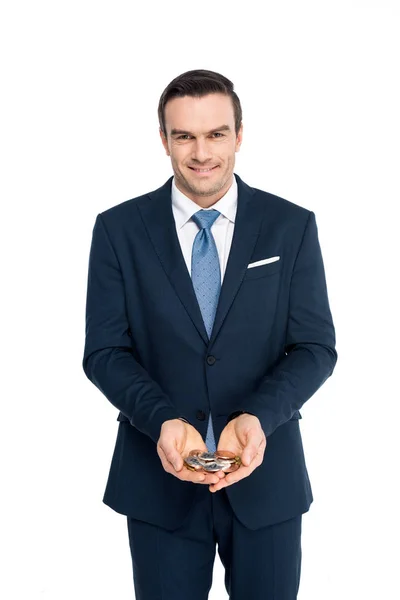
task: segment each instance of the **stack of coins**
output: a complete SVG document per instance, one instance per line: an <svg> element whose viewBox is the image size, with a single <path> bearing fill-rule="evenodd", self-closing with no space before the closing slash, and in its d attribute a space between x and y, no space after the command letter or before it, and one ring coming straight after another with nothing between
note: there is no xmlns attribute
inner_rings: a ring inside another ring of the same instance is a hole
<svg viewBox="0 0 400 600"><path fill-rule="evenodd" d="M233 452L220 450L213 452L207 452L200 450L192 450L184 460L184 464L189 470L201 472L215 472L221 470L227 473L233 472L239 468L241 464L240 456L236 456Z"/></svg>

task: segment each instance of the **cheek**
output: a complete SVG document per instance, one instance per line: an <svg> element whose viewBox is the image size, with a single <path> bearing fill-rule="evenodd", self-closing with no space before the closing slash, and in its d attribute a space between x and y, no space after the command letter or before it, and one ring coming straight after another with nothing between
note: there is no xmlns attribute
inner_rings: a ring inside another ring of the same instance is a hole
<svg viewBox="0 0 400 600"><path fill-rule="evenodd" d="M233 148L229 148L223 153L223 157L225 162L232 162L234 159L235 153L235 149Z"/></svg>
<svg viewBox="0 0 400 600"><path fill-rule="evenodd" d="M188 153L181 149L177 151L175 151L174 156L175 162L179 163L180 164L186 164L184 163L188 162Z"/></svg>

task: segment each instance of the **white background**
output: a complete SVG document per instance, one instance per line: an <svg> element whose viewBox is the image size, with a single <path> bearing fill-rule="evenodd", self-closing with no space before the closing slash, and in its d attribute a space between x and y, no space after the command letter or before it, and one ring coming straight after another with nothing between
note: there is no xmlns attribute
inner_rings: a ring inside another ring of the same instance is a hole
<svg viewBox="0 0 400 600"><path fill-rule="evenodd" d="M7 600L131 599L134 595L125 518L101 503L117 431L116 410L85 376L82 367L88 253L95 216L104 209L161 186L173 172L158 135L157 104L162 91L175 76L189 69L204 68L219 71L233 81L242 104L244 135L235 170L247 184L282 196L315 212L324 259L331 308L336 328L339 360L333 375L302 409L301 430L315 501L303 519L303 561L299 600L399 599L399 551L398 438L399 422L399 224L399 5L396 1L296 2L169 2L164 4L78 0L22 2L4 2L0 13L1 95L1 162L2 356L0 440L1 444L1 596ZM211 600L228 598L223 585L223 568L217 554Z"/></svg>

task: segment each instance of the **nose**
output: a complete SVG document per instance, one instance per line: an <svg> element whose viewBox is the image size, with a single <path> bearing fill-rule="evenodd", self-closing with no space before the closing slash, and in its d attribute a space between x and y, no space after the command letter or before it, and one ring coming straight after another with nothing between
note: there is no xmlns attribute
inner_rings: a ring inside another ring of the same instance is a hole
<svg viewBox="0 0 400 600"><path fill-rule="evenodd" d="M212 159L212 154L207 144L207 141L199 138L195 142L194 147L193 145L192 159L202 164L208 160Z"/></svg>

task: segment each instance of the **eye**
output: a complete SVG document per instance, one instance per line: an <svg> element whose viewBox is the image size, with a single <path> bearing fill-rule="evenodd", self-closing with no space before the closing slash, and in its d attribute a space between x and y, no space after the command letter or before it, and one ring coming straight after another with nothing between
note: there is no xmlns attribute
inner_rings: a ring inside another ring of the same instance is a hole
<svg viewBox="0 0 400 600"><path fill-rule="evenodd" d="M181 139L185 137L191 137L187 134L185 134L178 136L178 138L176 139Z"/></svg>
<svg viewBox="0 0 400 600"><path fill-rule="evenodd" d="M214 132L213 136L214 135L218 135L224 137L224 134L222 134L218 132Z"/></svg>

